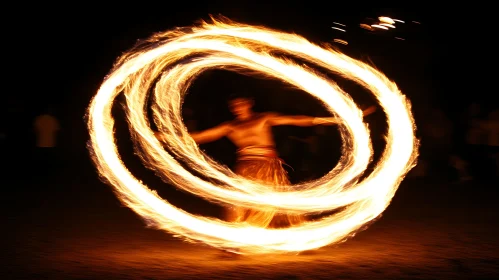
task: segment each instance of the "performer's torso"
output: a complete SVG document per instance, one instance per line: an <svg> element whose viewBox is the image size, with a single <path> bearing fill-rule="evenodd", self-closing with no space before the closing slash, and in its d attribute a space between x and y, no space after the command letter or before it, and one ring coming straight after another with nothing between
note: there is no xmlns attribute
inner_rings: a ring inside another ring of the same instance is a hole
<svg viewBox="0 0 499 280"><path fill-rule="evenodd" d="M265 115L261 114L256 116L250 120L246 121L235 121L232 125L232 131L228 134L228 138L240 149L245 147L252 146L274 146L274 141L271 127L268 123Z"/></svg>

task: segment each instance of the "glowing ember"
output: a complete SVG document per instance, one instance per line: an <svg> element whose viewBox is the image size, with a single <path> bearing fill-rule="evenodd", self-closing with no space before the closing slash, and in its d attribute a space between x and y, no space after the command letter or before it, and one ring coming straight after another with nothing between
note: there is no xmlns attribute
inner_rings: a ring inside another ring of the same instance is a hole
<svg viewBox="0 0 499 280"><path fill-rule="evenodd" d="M322 48L297 35L284 33L265 28L214 20L189 29L170 31L155 35L148 47L124 55L99 89L88 110L88 126L90 131L92 156L100 173L113 187L121 200L151 225L192 241L200 241L213 246L228 249L237 249L241 253L294 252L313 249L343 240L380 215L389 204L400 182L415 163L418 145L414 135L415 127L408 103L395 84L374 68L331 49ZM293 186L293 192L276 192L270 187L241 178L225 167L215 162L201 151L189 135L181 119L181 106L188 86L197 75L210 68L221 68L242 71L250 69L286 82L309 93L323 102L329 111L344 121L340 128L344 142L343 148L344 154L339 163L332 171L320 179ZM218 219L196 216L174 207L134 177L127 169L118 154L114 136L114 121L111 110L115 97L124 92L126 97L128 120L133 139L145 164L154 169L175 186L215 202L250 207L271 207L283 212L311 213L342 208L336 214L289 228L279 229L259 228L243 223L228 223ZM310 62L359 83L372 92L386 113L388 122L387 147L372 173L360 182L358 178L365 170L372 157L369 132L362 119L362 112L349 97L333 82L289 60L272 56L276 50ZM145 105L150 90L159 77L154 92L154 118L159 129L166 137L169 154L156 138L147 118ZM177 162L179 158L208 179L199 178Z"/></svg>

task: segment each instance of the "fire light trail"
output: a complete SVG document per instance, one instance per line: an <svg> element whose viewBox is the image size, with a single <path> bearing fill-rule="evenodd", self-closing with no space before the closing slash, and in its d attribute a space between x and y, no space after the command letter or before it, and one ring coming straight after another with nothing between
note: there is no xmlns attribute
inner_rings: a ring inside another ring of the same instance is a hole
<svg viewBox="0 0 499 280"><path fill-rule="evenodd" d="M227 20L214 20L192 28L165 32L152 36L148 46L124 55L104 81L88 108L88 124L92 156L100 174L115 190L122 202L155 227L192 241L199 241L219 248L237 249L243 254L281 252L295 252L317 248L343 240L380 215L389 204L403 178L416 162L418 143L414 135L415 127L409 104L396 85L374 68L331 49L320 47L297 35L284 33L266 28L233 23ZM286 82L309 93L323 102L329 111L342 119L343 156L336 167L320 179L291 187L289 192L276 192L270 187L239 177L226 167L217 163L202 152L189 135L181 119L181 106L190 83L203 71L215 68L231 69L235 71L253 70ZM345 209L335 214L317 221L311 221L295 227L280 229L259 228L243 223L228 223L218 219L196 216L171 205L133 176L121 160L117 150L111 108L117 96L123 92L126 96L127 118L134 143L145 164L157 171L166 180L179 188L221 204L232 204L248 207L271 207L283 212L310 213L336 209ZM387 147L372 173L361 181L357 180L373 157L368 130L362 119L362 113L351 98L333 82L312 71L289 60L271 55L276 50L297 57L359 83L372 92L386 113L388 122ZM168 152L155 137L146 114L147 93L154 87L154 120L160 131L168 136ZM200 178L179 164L178 158L191 168L210 180Z"/></svg>

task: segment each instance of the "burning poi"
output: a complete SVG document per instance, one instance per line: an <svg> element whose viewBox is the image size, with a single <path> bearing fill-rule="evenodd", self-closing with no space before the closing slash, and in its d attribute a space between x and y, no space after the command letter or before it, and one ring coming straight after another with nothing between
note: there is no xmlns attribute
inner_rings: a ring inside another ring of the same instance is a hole
<svg viewBox="0 0 499 280"><path fill-rule="evenodd" d="M154 35L145 47L125 54L106 78L88 108L88 124L92 156L100 174L111 185L122 202L143 218L150 225L191 241L199 241L218 248L233 249L242 254L296 252L314 249L343 240L380 215L389 204L403 178L414 165L418 154L414 123L409 103L394 83L374 68L332 49L318 46L297 35L280 32L266 28L235 23L227 20L214 20L194 27L164 32ZM237 175L202 152L187 131L181 117L182 103L190 83L202 72L216 67L236 71L252 70L288 83L308 93L322 102L327 109L341 121L339 127L343 140L343 155L336 167L320 179L290 186L284 191ZM114 120L110 111L118 94L125 94L128 121L132 137L144 163L155 170L168 182L179 188L219 204L258 209L272 209L278 212L298 215L340 209L332 215L313 221L307 221L284 228L259 227L249 223L232 223L218 219L193 215L168 203L131 174L119 157L114 136ZM291 55L361 84L376 97L387 116L388 127L386 148L371 174L363 179L359 179L372 159L372 150L368 128L362 118L362 112L351 98L332 81L291 60L276 56L277 52ZM153 86L153 108L154 121L164 137L168 150L164 148L151 129L147 114L146 104ZM201 174L201 178L181 165L179 161Z"/></svg>

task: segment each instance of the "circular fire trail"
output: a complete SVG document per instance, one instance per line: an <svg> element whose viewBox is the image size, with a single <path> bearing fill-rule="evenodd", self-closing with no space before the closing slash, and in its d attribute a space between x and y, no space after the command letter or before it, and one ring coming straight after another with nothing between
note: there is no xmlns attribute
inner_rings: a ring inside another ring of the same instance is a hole
<svg viewBox="0 0 499 280"><path fill-rule="evenodd" d="M238 250L242 254L258 253L295 252L313 249L343 240L380 215L389 204L403 178L416 162L418 143L414 135L415 127L409 103L394 83L374 68L331 49L318 46L297 35L280 32L266 28L234 23L227 20L214 20L191 28L179 29L158 34L149 39L147 46L133 50L120 58L112 71L106 78L88 108L88 122L91 154L100 174L115 190L122 202L155 227L192 241L199 241L215 247ZM203 71L215 68L259 72L269 77L281 80L307 92L322 102L330 112L342 120L343 155L338 165L321 179L293 186L288 192L277 192L271 187L247 180L234 174L230 169L217 163L202 152L189 135L181 117L182 102L190 83ZM158 172L166 180L179 188L220 204L259 208L268 207L290 213L312 213L340 209L333 215L293 227L276 229L255 227L245 223L228 223L218 219L196 216L173 206L159 196L131 174L119 157L114 136L114 121L111 111L115 98L121 94L126 96L127 117L132 137L144 163ZM360 180L361 176L372 159L372 151L368 129L362 119L362 112L350 97L332 81L288 58L284 58L276 53L289 55L361 84L376 97L387 116L388 127L386 148L371 174ZM147 103L151 92L154 102L152 106L154 119L159 130L167 136L166 150L156 138L147 117ZM181 165L180 160L205 178L201 178Z"/></svg>

